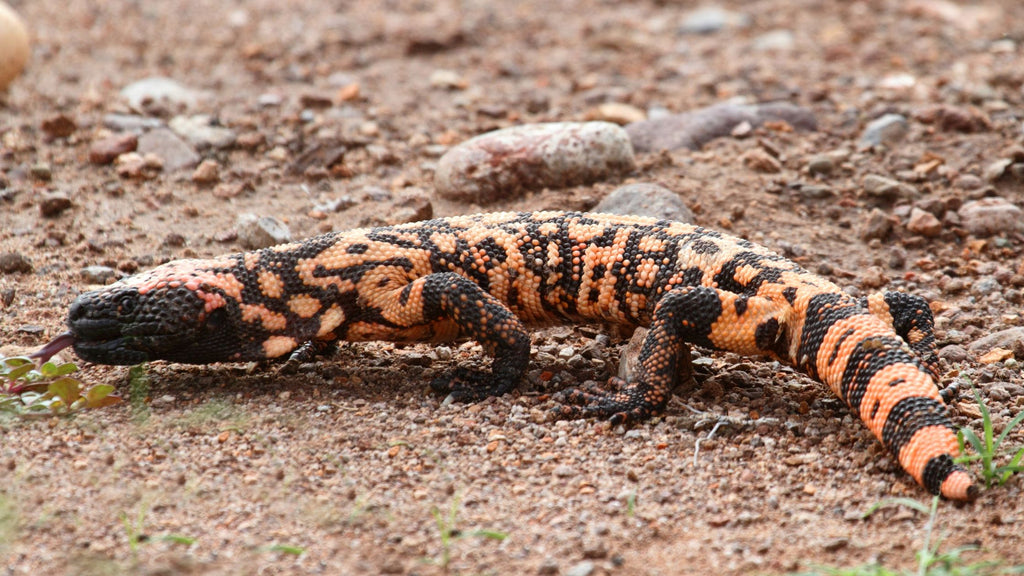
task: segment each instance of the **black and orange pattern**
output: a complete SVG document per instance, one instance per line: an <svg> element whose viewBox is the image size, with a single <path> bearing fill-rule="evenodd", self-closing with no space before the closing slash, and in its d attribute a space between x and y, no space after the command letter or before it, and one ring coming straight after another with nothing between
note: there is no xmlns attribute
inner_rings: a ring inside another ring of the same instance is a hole
<svg viewBox="0 0 1024 576"><path fill-rule="evenodd" d="M274 358L309 351L338 340L442 341L465 337L480 342L494 358L489 372L460 368L430 385L463 401L509 392L527 369L530 343L524 324L601 322L650 327L633 382L613 378L605 391L572 391L562 395L563 416L592 415L622 421L642 420L663 411L681 372L688 369L689 345L771 358L793 365L827 384L897 458L904 469L929 490L952 499L971 500L977 491L967 472L952 462L959 449L937 385L938 369L930 310L924 300L896 292L860 300L844 293L838 286L751 242L692 225L634 217L567 212L481 214L324 235L301 242L213 259L176 261L76 299L69 314L70 333L57 341L70 343L85 360L110 364L131 364L157 359L196 363Z"/></svg>

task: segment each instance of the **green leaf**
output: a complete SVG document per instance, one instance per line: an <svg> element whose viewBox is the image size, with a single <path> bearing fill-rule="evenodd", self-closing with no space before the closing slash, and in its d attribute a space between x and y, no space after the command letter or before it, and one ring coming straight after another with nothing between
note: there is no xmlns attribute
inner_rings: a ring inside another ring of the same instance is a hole
<svg viewBox="0 0 1024 576"><path fill-rule="evenodd" d="M288 554L296 555L296 556L304 554L305 550L301 547L282 544L276 544L268 547L267 550L274 552L280 552Z"/></svg>
<svg viewBox="0 0 1024 576"><path fill-rule="evenodd" d="M907 507L924 514L929 514L931 510L930 506L910 498L893 498L891 499L884 499L871 506L862 516L862 518L867 518L881 508L891 505L898 505Z"/></svg>
<svg viewBox="0 0 1024 576"><path fill-rule="evenodd" d="M20 366L25 365L29 365L34 366L34 362L30 359L26 357L22 356L14 356L16 357L2 358L2 365L6 368L11 368Z"/></svg>
<svg viewBox="0 0 1024 576"><path fill-rule="evenodd" d="M35 368L33 363L29 363L27 364L23 364L12 369L4 375L8 380L14 381L24 377Z"/></svg>
<svg viewBox="0 0 1024 576"><path fill-rule="evenodd" d="M475 537L479 537L501 541L504 540L508 537L508 534L499 531L489 530L473 530L470 534Z"/></svg>
<svg viewBox="0 0 1024 576"><path fill-rule="evenodd" d="M189 546L195 543L197 540L196 538L175 534L167 534L156 537L156 539L159 540Z"/></svg>
<svg viewBox="0 0 1024 576"><path fill-rule="evenodd" d="M977 453L981 453L985 452L984 447L981 441L974 431L968 428L962 428L960 432Z"/></svg>
<svg viewBox="0 0 1024 576"><path fill-rule="evenodd" d="M75 372L79 369L74 363L65 363L60 365L56 365L51 362L45 362L39 369L40 373L45 377L50 378L54 378L67 375Z"/></svg>
<svg viewBox="0 0 1024 576"><path fill-rule="evenodd" d="M996 446L1000 445L1007 436L1012 431L1024 421L1024 412L1021 412L1008 423L996 441Z"/></svg>
<svg viewBox="0 0 1024 576"><path fill-rule="evenodd" d="M71 405L81 397L80 389L81 385L78 380L68 377L62 377L50 383L47 389L48 392L58 397L67 405Z"/></svg>
<svg viewBox="0 0 1024 576"><path fill-rule="evenodd" d="M88 408L99 408L116 404L122 401L118 396L111 396L115 389L114 386L105 384L98 384L90 387L85 393L86 404Z"/></svg>

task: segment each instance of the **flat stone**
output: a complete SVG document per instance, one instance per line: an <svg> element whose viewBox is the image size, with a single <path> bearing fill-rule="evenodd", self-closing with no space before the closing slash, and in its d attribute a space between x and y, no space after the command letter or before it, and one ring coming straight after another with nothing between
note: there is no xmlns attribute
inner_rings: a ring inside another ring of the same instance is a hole
<svg viewBox="0 0 1024 576"><path fill-rule="evenodd" d="M1003 198L997 197L989 197L965 203L957 212L961 219L963 227L975 236L983 237L1024 231L1024 211L1012 203Z"/></svg>
<svg viewBox="0 0 1024 576"><path fill-rule="evenodd" d="M107 165L113 163L118 156L125 153L135 151L138 145L138 137L133 133L125 133L112 136L96 141L90 146L89 159L91 163L101 165Z"/></svg>
<svg viewBox="0 0 1024 576"><path fill-rule="evenodd" d="M190 116L177 116L168 123L170 129L183 138L197 150L216 149L224 149L232 147L237 139L237 134L231 129L218 125L213 117L205 114Z"/></svg>
<svg viewBox="0 0 1024 576"><path fill-rule="evenodd" d="M784 122L796 130L814 131L817 127L816 118L811 110L785 102L768 103L747 105L726 103L678 114L655 118L629 124L626 129L636 151L641 152L682 149L696 150L715 138L729 136L737 126L746 122L754 129L768 122Z"/></svg>
<svg viewBox="0 0 1024 576"><path fill-rule="evenodd" d="M195 167L200 162L200 157L191 146L170 130L166 128L158 128L145 133L138 138L137 152L143 156L153 154L161 159L163 165L163 169L169 172Z"/></svg>
<svg viewBox="0 0 1024 576"><path fill-rule="evenodd" d="M670 190L659 185L650 183L637 183L622 186L616 189L609 194L591 210L595 212L626 215L636 215L688 223L693 223L695 218L692 212L678 195Z"/></svg>
<svg viewBox="0 0 1024 576"><path fill-rule="evenodd" d="M262 217L249 213L238 215L237 221L238 237L239 242L245 249L259 249L289 242L292 237L287 225L273 217Z"/></svg>
<svg viewBox="0 0 1024 576"><path fill-rule="evenodd" d="M528 191L587 184L634 170L636 165L629 138L623 128L607 122L553 123L523 125L483 134L453 147L440 158L433 182L439 195L449 199L487 204L498 200L516 197Z"/></svg>
<svg viewBox="0 0 1024 576"><path fill-rule="evenodd" d="M5 274L24 273L31 273L34 269L30 259L20 253L10 252L0 254L0 272Z"/></svg>
<svg viewBox="0 0 1024 576"><path fill-rule="evenodd" d="M186 87L172 79L164 77L150 77L133 83L123 88L120 93L133 109L142 110L154 105L168 105L175 109L192 107L197 103L199 96L198 92Z"/></svg>
<svg viewBox="0 0 1024 576"><path fill-rule="evenodd" d="M860 143L865 146L890 146L903 140L909 131L909 124L905 116L898 114L886 114L867 124L860 138Z"/></svg>
<svg viewBox="0 0 1024 576"><path fill-rule="evenodd" d="M88 266L80 270L80 274L84 282L91 284L107 284L116 280L119 274L117 270L109 267L96 265L97 266Z"/></svg>
<svg viewBox="0 0 1024 576"><path fill-rule="evenodd" d="M1016 342L1024 342L1024 327L1014 327L990 334L979 339L968 345L968 349L975 354L984 353L997 348L1009 349L1012 350Z"/></svg>

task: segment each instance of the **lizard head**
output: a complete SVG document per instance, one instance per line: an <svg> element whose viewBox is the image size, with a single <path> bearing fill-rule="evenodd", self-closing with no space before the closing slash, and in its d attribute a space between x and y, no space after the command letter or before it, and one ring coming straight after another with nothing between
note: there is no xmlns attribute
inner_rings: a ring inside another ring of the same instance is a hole
<svg viewBox="0 0 1024 576"><path fill-rule="evenodd" d="M233 292L240 289L235 278L229 274L214 272L188 261L177 261L98 290L81 294L71 305L67 322L70 331L58 337L36 355L48 357L70 344L81 359L101 364L130 365L153 360L198 364L222 361L242 361L264 358L260 334L250 328L243 336L240 305Z"/></svg>

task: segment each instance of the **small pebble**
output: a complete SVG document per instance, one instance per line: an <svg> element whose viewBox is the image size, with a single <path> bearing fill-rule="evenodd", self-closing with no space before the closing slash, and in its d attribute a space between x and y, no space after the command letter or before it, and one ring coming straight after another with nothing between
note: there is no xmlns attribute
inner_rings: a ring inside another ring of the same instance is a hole
<svg viewBox="0 0 1024 576"><path fill-rule="evenodd" d="M39 206L42 217L52 218L58 216L72 206L72 201L66 194L58 192L45 195L40 202Z"/></svg>
<svg viewBox="0 0 1024 576"><path fill-rule="evenodd" d="M273 217L261 217L248 213L238 215L236 226L238 230L238 241L245 249L258 249L272 246L290 241L291 237L290 229L284 223Z"/></svg>
<svg viewBox="0 0 1024 576"><path fill-rule="evenodd" d="M77 128L76 122L70 117L64 114L60 114L44 119L41 124L41 127L44 133L51 139L58 138L66 138L74 133Z"/></svg>
<svg viewBox="0 0 1024 576"><path fill-rule="evenodd" d="M233 130L219 125L211 115L196 115L192 116L176 116L168 124L169 128L186 141L197 150L216 149L227 149L234 145L237 139L237 135Z"/></svg>
<svg viewBox="0 0 1024 576"><path fill-rule="evenodd" d="M565 572L565 576L590 576L594 573L595 567L594 563L588 560L577 563Z"/></svg>
<svg viewBox="0 0 1024 576"><path fill-rule="evenodd" d="M99 165L107 165L113 163L119 155L129 152L135 151L138 145L138 137L132 133L123 133L105 138L92 143L89 153L89 158L91 163Z"/></svg>
<svg viewBox="0 0 1024 576"><path fill-rule="evenodd" d="M190 145L168 128L158 128L145 133L138 138L137 151L143 157L151 153L161 159L165 171L172 172L182 169L193 168L200 162L200 158Z"/></svg>
<svg viewBox="0 0 1024 576"><path fill-rule="evenodd" d="M34 270L31 262L27 257L20 253L7 252L0 254L0 272L5 274L24 273L30 273Z"/></svg>
<svg viewBox="0 0 1024 576"><path fill-rule="evenodd" d="M198 93L169 78L163 77L150 77L133 83L123 88L120 94L128 103L131 107L137 110L143 110L153 106L169 106L173 109L190 108L196 104L199 97Z"/></svg>
<svg viewBox="0 0 1024 576"><path fill-rule="evenodd" d="M80 275L85 282L91 284L107 284L113 281L118 277L118 273L115 269L105 266L88 266L80 270Z"/></svg>
<svg viewBox="0 0 1024 576"><path fill-rule="evenodd" d="M930 238L938 236L943 231L943 224L932 214L919 208L915 207L911 211L907 225L907 229L912 232Z"/></svg>
<svg viewBox="0 0 1024 576"><path fill-rule="evenodd" d="M201 162L193 173L191 178L194 183L205 186L215 184L220 180L219 173L220 165L214 160L208 159Z"/></svg>
<svg viewBox="0 0 1024 576"><path fill-rule="evenodd" d="M909 125L905 116L898 114L886 114L868 123L860 137L860 143L864 146L891 146L903 140L909 131Z"/></svg>
<svg viewBox="0 0 1024 576"><path fill-rule="evenodd" d="M740 158L744 165L757 172L764 173L777 173L781 171L782 166L778 159L760 148L757 148L746 151Z"/></svg>

